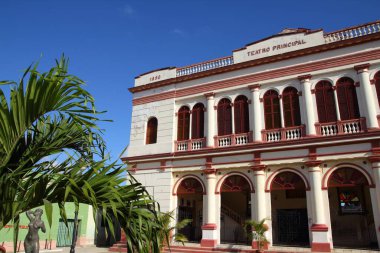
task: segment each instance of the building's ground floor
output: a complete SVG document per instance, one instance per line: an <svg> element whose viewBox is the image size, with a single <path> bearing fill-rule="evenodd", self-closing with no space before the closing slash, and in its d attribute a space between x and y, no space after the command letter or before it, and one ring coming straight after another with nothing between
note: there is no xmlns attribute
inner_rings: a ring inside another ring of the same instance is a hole
<svg viewBox="0 0 380 253"><path fill-rule="evenodd" d="M349 152L304 160L296 159L296 152L277 152L267 156L262 155L260 160L257 154L252 160L252 154L242 155L226 155L217 157L167 162L161 165L160 169L155 170L142 164L136 166L134 176L144 184L160 203L163 210L175 210L176 222L187 218L193 221L179 232L187 236L188 240L206 247L214 247L221 244L245 244L257 249L257 241L248 238L249 228L243 227L246 220L264 221L269 226L265 236L269 242L267 246L281 246L310 247L312 251L323 251L328 252L335 248L364 249L380 249L380 157L372 154L350 151L361 146L352 145ZM287 156L280 160L274 156ZM204 162L201 167L195 165ZM264 163L266 157L268 162Z"/></svg>

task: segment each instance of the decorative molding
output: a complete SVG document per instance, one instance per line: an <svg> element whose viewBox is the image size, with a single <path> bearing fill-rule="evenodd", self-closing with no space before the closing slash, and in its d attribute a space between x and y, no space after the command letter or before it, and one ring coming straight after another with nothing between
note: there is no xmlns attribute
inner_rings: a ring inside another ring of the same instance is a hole
<svg viewBox="0 0 380 253"><path fill-rule="evenodd" d="M160 162L160 169L161 171L165 171L166 167L166 160L164 160Z"/></svg>
<svg viewBox="0 0 380 253"><path fill-rule="evenodd" d="M207 175L212 174L216 174L217 170L213 168L208 168L210 169L205 169L204 168L203 173Z"/></svg>
<svg viewBox="0 0 380 253"><path fill-rule="evenodd" d="M316 90L315 89L311 89L311 94L315 94L316 92Z"/></svg>
<svg viewBox="0 0 380 253"><path fill-rule="evenodd" d="M229 88L255 82L259 82L276 78L295 75L303 73L327 69L362 62L364 61L377 60L380 52L380 49L367 52L362 52L357 54L329 59L329 61L323 60L318 61L301 65L286 67L264 72L253 74L249 76L237 77L233 79L220 81L199 85L195 87L190 87L172 91L162 92L159 94L151 95L139 98L133 99L133 105L137 105L173 98L205 93L215 90ZM145 87L138 86L129 89L132 93L148 89L150 89L168 85L170 83L157 83L151 86L150 84ZM170 84L181 82L178 78L171 80ZM236 64L230 66L236 70ZM190 76L185 76L185 80L189 80ZM380 39L380 32L377 34ZM169 80L165 80L164 82Z"/></svg>
<svg viewBox="0 0 380 253"><path fill-rule="evenodd" d="M380 162L380 155L378 154L376 155L372 155L368 157L368 160L372 163L376 162Z"/></svg>
<svg viewBox="0 0 380 253"><path fill-rule="evenodd" d="M247 100L247 103L250 104L253 102L251 100Z"/></svg>
<svg viewBox="0 0 380 253"><path fill-rule="evenodd" d="M307 167L312 168L310 167L315 167L320 166L323 162L324 161L316 160L309 160L311 161L306 161L305 164Z"/></svg>
<svg viewBox="0 0 380 253"><path fill-rule="evenodd" d="M312 75L311 74L307 74L305 75L301 75L297 77L299 81L303 82L307 80L312 78Z"/></svg>
<svg viewBox="0 0 380 253"><path fill-rule="evenodd" d="M278 95L278 97L281 101L282 98L282 95Z"/></svg>
<svg viewBox="0 0 380 253"><path fill-rule="evenodd" d="M354 83L355 88L356 87L360 87L360 82L358 81Z"/></svg>
<svg viewBox="0 0 380 253"><path fill-rule="evenodd" d="M205 93L204 96L207 98L216 96L215 95L215 93L213 92L207 92L209 93Z"/></svg>
<svg viewBox="0 0 380 253"><path fill-rule="evenodd" d="M214 223L208 223L202 226L201 227L202 230L217 230L217 225Z"/></svg>
<svg viewBox="0 0 380 253"><path fill-rule="evenodd" d="M260 99L261 104L264 100L263 98L260 98Z"/></svg>
<svg viewBox="0 0 380 253"><path fill-rule="evenodd" d="M251 166L251 169L254 171L264 171L266 169L267 165L262 164L259 164Z"/></svg>
<svg viewBox="0 0 380 253"><path fill-rule="evenodd" d="M336 85L333 85L332 88L333 91L336 91L337 87Z"/></svg>
<svg viewBox="0 0 380 253"><path fill-rule="evenodd" d="M376 79L371 79L370 82L371 85L374 85L376 83Z"/></svg>
<svg viewBox="0 0 380 253"><path fill-rule="evenodd" d="M297 94L298 96L302 96L302 91L298 91Z"/></svg>
<svg viewBox="0 0 380 253"><path fill-rule="evenodd" d="M327 232L328 230L328 226L324 224L312 224L311 229L311 231L323 232Z"/></svg>
<svg viewBox="0 0 380 253"><path fill-rule="evenodd" d="M248 87L251 91L258 90L260 89L261 85L259 84L252 84L254 85L249 85Z"/></svg>
<svg viewBox="0 0 380 253"><path fill-rule="evenodd" d="M354 66L354 69L358 72L356 73L360 73L369 69L370 65L369 63L365 63L367 64L362 64Z"/></svg>

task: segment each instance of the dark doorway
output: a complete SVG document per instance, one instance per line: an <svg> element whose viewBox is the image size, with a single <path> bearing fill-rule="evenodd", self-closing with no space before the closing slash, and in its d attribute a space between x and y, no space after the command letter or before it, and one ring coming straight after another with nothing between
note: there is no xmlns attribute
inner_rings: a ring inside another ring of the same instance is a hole
<svg viewBox="0 0 380 253"><path fill-rule="evenodd" d="M307 209L277 209L277 225L278 243L286 245L298 245L303 244L307 245L309 242L309 236L307 232L308 228Z"/></svg>

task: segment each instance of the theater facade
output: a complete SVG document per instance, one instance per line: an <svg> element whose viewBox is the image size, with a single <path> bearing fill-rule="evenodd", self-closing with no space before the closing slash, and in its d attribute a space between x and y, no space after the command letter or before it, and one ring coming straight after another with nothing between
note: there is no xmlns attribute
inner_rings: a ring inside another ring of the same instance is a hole
<svg viewBox="0 0 380 253"><path fill-rule="evenodd" d="M310 247L312 251L330 252L333 248L379 248L380 238L380 21L326 33L322 30L299 29L285 29L279 33L235 50L229 56L184 67L162 68L136 77L134 86L128 90L134 95L129 145L122 158L135 178L139 180L160 204L163 211L174 210L176 219L190 218L193 222L180 231L191 241L208 248L221 244L247 244L257 248L257 241L248 239L242 225L245 221L266 219L268 246L285 245Z"/></svg>

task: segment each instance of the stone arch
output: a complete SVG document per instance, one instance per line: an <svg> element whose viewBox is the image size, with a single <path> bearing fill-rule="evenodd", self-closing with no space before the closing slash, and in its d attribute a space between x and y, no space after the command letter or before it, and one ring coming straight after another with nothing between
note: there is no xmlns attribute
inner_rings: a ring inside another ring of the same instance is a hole
<svg viewBox="0 0 380 253"><path fill-rule="evenodd" d="M203 193L201 194L206 195L206 188L204 183L199 177L195 175L190 174L182 177L174 184L173 189L172 195L175 196L178 194L178 188L180 187L181 183L188 179L193 179L197 181L201 185Z"/></svg>
<svg viewBox="0 0 380 253"><path fill-rule="evenodd" d="M239 176L245 179L247 182L249 186L251 194L252 193L254 193L254 189L253 184L248 176L243 173L239 172L229 172L219 179L216 185L215 194L219 194L221 193L221 189L224 182L228 177L233 176Z"/></svg>
<svg viewBox="0 0 380 253"><path fill-rule="evenodd" d="M375 186L374 182L372 178L368 172L363 168L362 167L355 164L349 163L341 163L343 164L338 164L334 166L327 170L327 172L323 175L322 182L322 188L323 190L327 190L329 186L328 184L331 176L335 171L345 168L354 169L358 171L365 177L366 181L365 183L371 188L374 188Z"/></svg>
<svg viewBox="0 0 380 253"><path fill-rule="evenodd" d="M303 182L305 187L305 191L309 191L310 189L310 185L306 177L296 169L292 168L282 168L284 169L280 169L273 173L272 174L267 180L265 186L265 190L266 192L270 192L272 183L276 176L284 172L289 172L293 173L297 175L301 178Z"/></svg>

